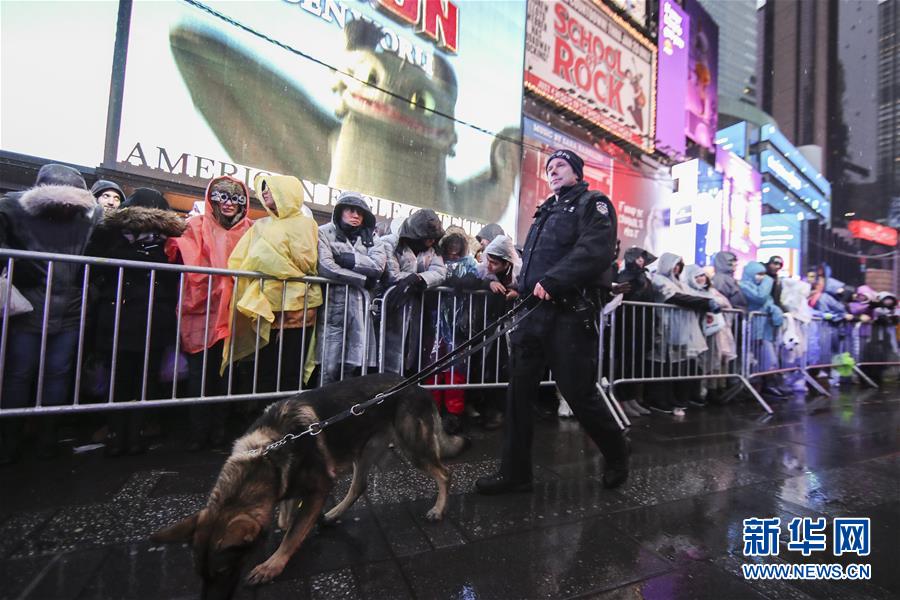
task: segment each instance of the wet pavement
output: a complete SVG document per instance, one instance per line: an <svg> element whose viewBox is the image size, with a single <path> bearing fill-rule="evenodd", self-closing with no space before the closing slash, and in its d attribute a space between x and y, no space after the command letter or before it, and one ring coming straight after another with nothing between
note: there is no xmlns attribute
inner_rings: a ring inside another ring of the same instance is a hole
<svg viewBox="0 0 900 600"><path fill-rule="evenodd" d="M472 428L473 447L452 463L453 483L447 518L437 525L423 519L435 493L433 483L390 452L371 476L367 493L334 527L318 528L274 583L258 588L241 587L238 598L601 598L606 599L661 598L900 598L900 387L881 390L846 389L829 400L797 398L775 404L776 415L767 419L753 403L689 411L684 419L654 416L635 419L630 433L634 452L629 483L616 491L603 490L599 480L603 468L595 450L573 421L538 422L535 439L536 483L533 493L485 498L472 493L475 478L496 471L501 434ZM225 454L183 452L178 442L164 440L142 456L106 460L99 449L48 461L27 460L17 466L0 468L0 598L196 598L200 589L186 545L152 545L147 535L202 506ZM780 517L785 524L795 517L835 517L871 517L871 553L868 557L803 556L786 548L784 532L779 556L752 560L743 556L742 520L751 517ZM774 563L867 562L873 567L870 581L744 581L740 564L753 560ZM274 550L281 535L276 532L253 561L253 565Z"/></svg>

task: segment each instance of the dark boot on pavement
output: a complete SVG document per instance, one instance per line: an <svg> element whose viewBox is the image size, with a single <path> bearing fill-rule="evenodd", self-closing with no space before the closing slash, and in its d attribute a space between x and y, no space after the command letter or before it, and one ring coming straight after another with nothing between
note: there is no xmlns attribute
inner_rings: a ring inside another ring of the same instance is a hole
<svg viewBox="0 0 900 600"><path fill-rule="evenodd" d="M496 495L508 493L515 493L530 492L534 489L531 481L516 481L508 479L503 474L496 474L479 478L476 482L475 486L478 493L484 495Z"/></svg>

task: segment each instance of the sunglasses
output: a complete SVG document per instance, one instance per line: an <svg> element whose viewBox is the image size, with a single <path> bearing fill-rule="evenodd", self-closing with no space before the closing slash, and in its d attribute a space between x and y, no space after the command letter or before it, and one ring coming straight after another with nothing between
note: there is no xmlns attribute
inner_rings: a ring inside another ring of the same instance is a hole
<svg viewBox="0 0 900 600"><path fill-rule="evenodd" d="M242 206L246 205L246 197L241 194L229 194L225 192L213 191L211 195L211 200L217 203L224 204L229 202L236 205Z"/></svg>

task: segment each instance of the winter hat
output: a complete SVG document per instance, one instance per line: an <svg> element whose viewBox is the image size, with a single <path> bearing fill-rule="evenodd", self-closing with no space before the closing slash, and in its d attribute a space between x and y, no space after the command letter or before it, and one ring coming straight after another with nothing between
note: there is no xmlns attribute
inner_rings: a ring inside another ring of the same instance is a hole
<svg viewBox="0 0 900 600"><path fill-rule="evenodd" d="M161 209L162 210L172 210L168 203L160 192L151 188L137 188L120 207L122 208L137 207Z"/></svg>
<svg viewBox="0 0 900 600"><path fill-rule="evenodd" d="M80 172L73 168L65 165L52 163L42 166L38 173L35 186L48 185L59 185L70 186L86 190L87 186Z"/></svg>
<svg viewBox="0 0 900 600"><path fill-rule="evenodd" d="M496 223L491 223L486 225L480 230L476 236L476 239L480 242L486 239L489 243L499 235L505 235L504 231L500 225Z"/></svg>
<svg viewBox="0 0 900 600"><path fill-rule="evenodd" d="M94 197L98 198L105 192L111 190L119 194L120 200L125 198L126 196L120 186L114 182L107 180L97 180L91 188L91 192Z"/></svg>
<svg viewBox="0 0 900 600"><path fill-rule="evenodd" d="M582 158L573 152L568 150L557 150L549 157L545 165L545 172L548 165L553 159L560 158L564 160L571 166L580 182L583 178L583 174L584 162Z"/></svg>

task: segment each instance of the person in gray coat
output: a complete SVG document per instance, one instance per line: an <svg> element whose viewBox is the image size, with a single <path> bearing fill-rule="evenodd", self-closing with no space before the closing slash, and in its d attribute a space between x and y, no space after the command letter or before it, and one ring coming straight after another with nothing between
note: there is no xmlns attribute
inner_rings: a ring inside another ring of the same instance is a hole
<svg viewBox="0 0 900 600"><path fill-rule="evenodd" d="M387 372L400 373L404 367L402 359L405 353L407 367L417 366L416 355L419 351L420 323L424 323L422 350L427 353L432 348L428 341L434 334L434 319L420 313L427 310L422 301L420 294L427 289L443 285L447 275L447 270L442 257L435 247L444 234L440 219L432 209L421 209L411 214L403 223L398 233L386 235L379 240L385 244L387 261L384 283L392 287L387 294L386 301L388 305L385 311L386 325L384 363Z"/></svg>
<svg viewBox="0 0 900 600"><path fill-rule="evenodd" d="M321 365L321 381L323 385L350 376L365 364L370 367L377 366L377 346L372 320L367 318L370 293L384 273L387 258L384 244L374 240L375 218L362 196L355 192L348 191L341 194L334 209L331 222L319 227L318 250L318 275L338 282L327 287L327 310L320 310L315 353Z"/></svg>
<svg viewBox="0 0 900 600"><path fill-rule="evenodd" d="M747 301L739 285L734 276L737 264L737 259L736 255L728 251L719 251L713 257L715 274L711 280L712 286L727 298L733 308L747 310Z"/></svg>

